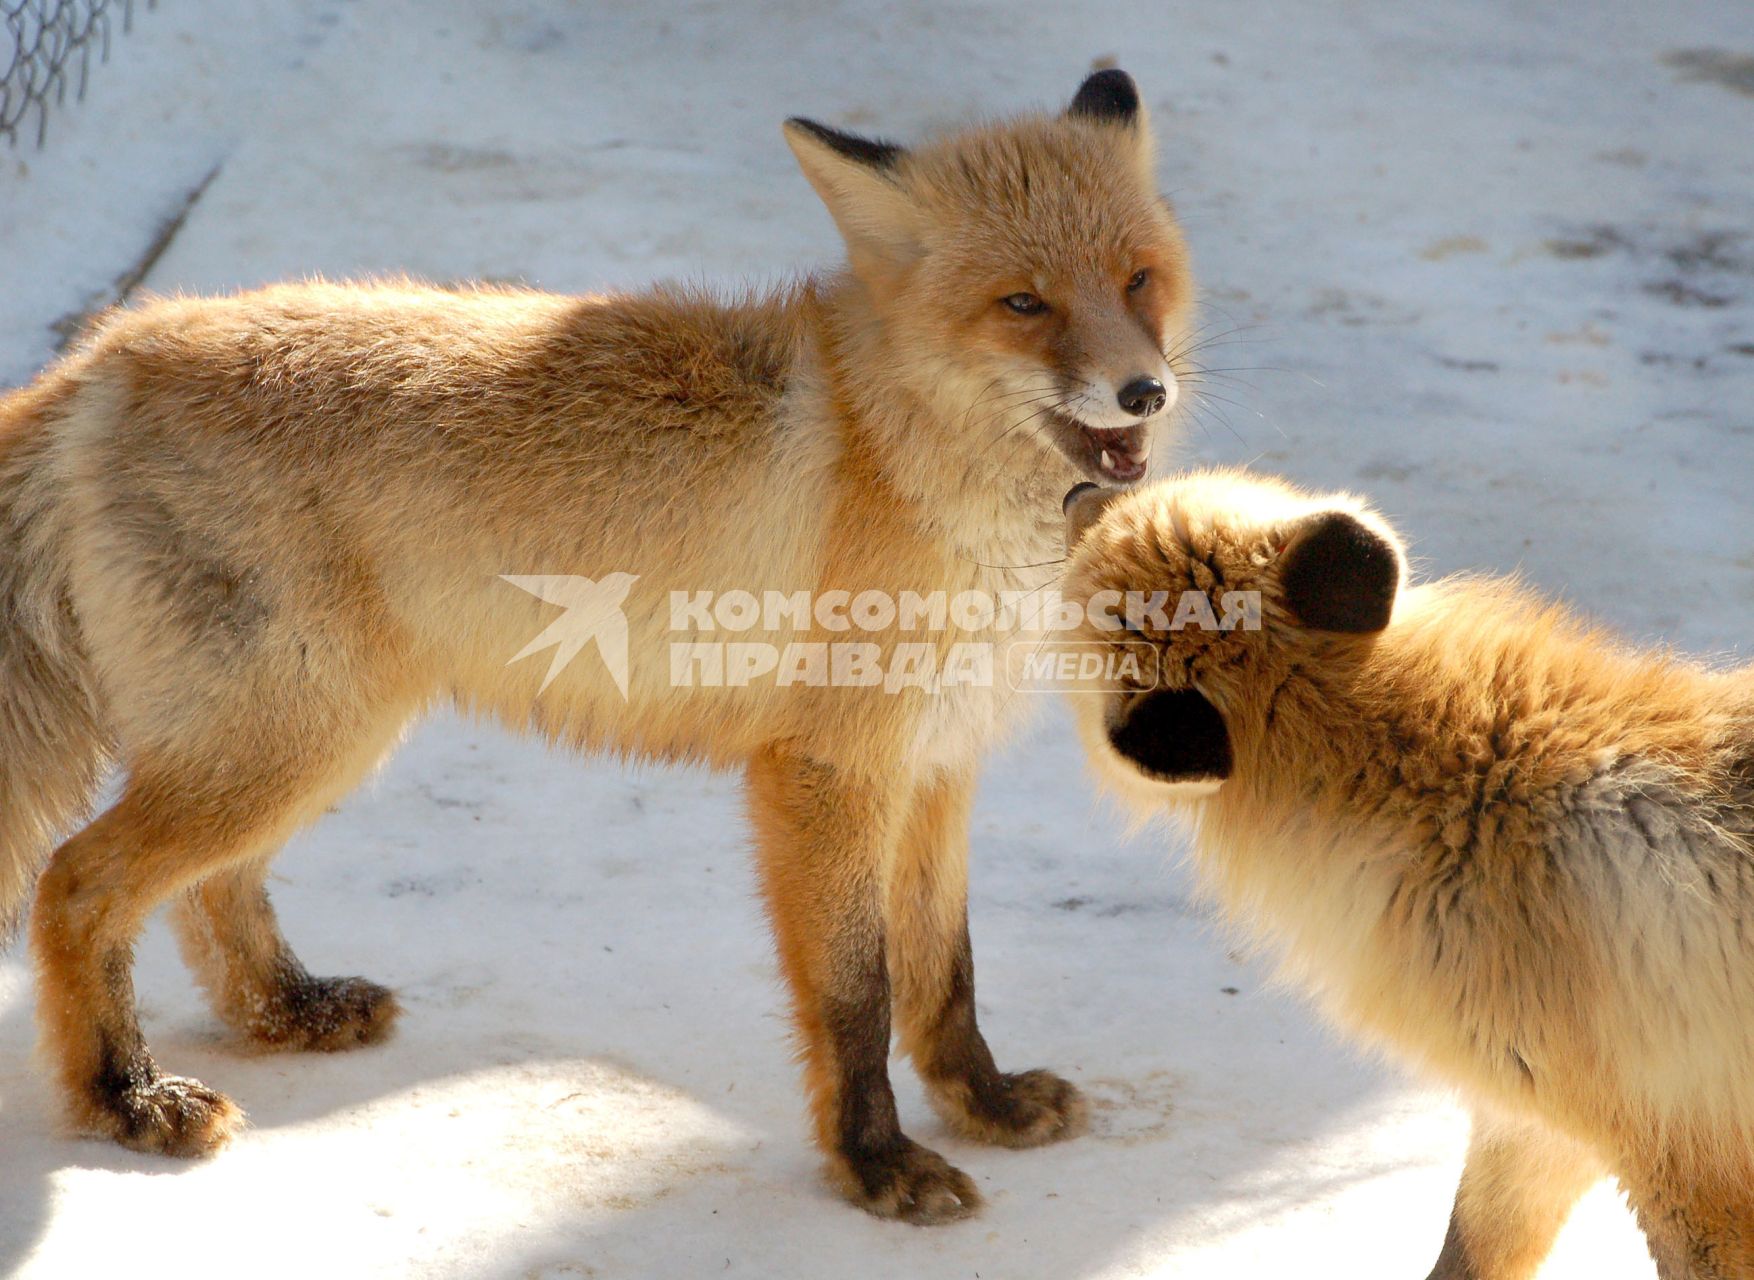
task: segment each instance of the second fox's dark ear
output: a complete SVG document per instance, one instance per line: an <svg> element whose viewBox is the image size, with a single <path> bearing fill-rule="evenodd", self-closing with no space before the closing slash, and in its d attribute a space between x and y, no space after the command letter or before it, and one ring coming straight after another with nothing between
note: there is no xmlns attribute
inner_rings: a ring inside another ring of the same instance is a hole
<svg viewBox="0 0 1754 1280"><path fill-rule="evenodd" d="M1320 630L1358 634L1382 631L1389 623L1402 575L1402 555L1390 539L1349 513L1334 511L1313 516L1296 532L1280 558L1280 584L1286 601L1303 625Z"/></svg>
<svg viewBox="0 0 1754 1280"><path fill-rule="evenodd" d="M1066 545L1068 551L1072 550L1089 527L1096 522L1108 504L1124 494L1125 490L1107 489L1090 482L1076 484L1065 496L1062 505L1067 520L1066 531Z"/></svg>
<svg viewBox="0 0 1754 1280"><path fill-rule="evenodd" d="M1118 69L1112 68L1094 72L1083 82L1067 109L1066 115L1113 123L1131 125L1138 123L1141 115L1141 104L1137 87L1130 75Z"/></svg>
<svg viewBox="0 0 1754 1280"><path fill-rule="evenodd" d="M1214 782L1230 777L1232 769L1231 743L1222 714L1202 693L1192 688L1153 691L1135 700L1107 734L1112 748L1154 780L1179 783Z"/></svg>

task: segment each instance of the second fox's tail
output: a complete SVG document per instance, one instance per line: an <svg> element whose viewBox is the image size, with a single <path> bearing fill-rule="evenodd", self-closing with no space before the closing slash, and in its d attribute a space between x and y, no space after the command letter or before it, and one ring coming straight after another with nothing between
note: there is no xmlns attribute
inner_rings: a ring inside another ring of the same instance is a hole
<svg viewBox="0 0 1754 1280"><path fill-rule="evenodd" d="M109 760L110 749L92 669L84 652L69 594L64 502L46 464L50 443L50 420L75 393L71 383L45 380L0 398L0 943L16 930L42 867L55 842L89 808Z"/></svg>

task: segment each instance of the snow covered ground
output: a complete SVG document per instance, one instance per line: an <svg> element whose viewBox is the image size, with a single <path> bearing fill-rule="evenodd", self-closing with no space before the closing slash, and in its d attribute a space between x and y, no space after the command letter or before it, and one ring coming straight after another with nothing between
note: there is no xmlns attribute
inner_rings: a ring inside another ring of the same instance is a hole
<svg viewBox="0 0 1754 1280"><path fill-rule="evenodd" d="M1184 214L1217 325L1208 363L1238 372L1189 425L1187 459L1237 460L1373 494L1412 537L1428 570L1514 569L1634 633L1716 653L1743 649L1754 597L1754 12L1739 4L1300 3L817 3L478 4L463 0L162 0L94 73L87 102L50 118L48 148L0 153L0 384L23 380L52 354L54 321L103 300L210 172L213 177L145 278L151 289L220 289L302 273L491 277L574 291L659 277L774 278L836 255L832 230L780 142L778 120L794 112L904 138L978 114L1063 101L1095 58L1112 56L1138 76L1158 121L1164 184ZM440 721L278 861L275 890L289 934L313 969L364 973L399 987L408 1011L393 1043L349 1056L249 1057L221 1036L156 927L143 945L138 979L148 1034L163 1063L229 1090L253 1127L215 1161L184 1166L62 1136L33 1060L29 976L18 951L0 958L0 1274L459 1276L1420 1277L1438 1250L1466 1132L1449 1098L1358 1060L1231 952L1189 894L1165 834L1129 838L1093 798L1059 710L1052 707L988 772L977 820L972 908L984 1024L1006 1064L1063 1068L1095 1101L1093 1134L1061 1148L1013 1154L945 1137L898 1063L904 1119L978 1179L991 1204L977 1221L929 1231L881 1224L838 1203L816 1176L731 779L567 760L470 724ZM1630 1217L1607 1185L1585 1200L1544 1275L1619 1280L1652 1274Z"/></svg>

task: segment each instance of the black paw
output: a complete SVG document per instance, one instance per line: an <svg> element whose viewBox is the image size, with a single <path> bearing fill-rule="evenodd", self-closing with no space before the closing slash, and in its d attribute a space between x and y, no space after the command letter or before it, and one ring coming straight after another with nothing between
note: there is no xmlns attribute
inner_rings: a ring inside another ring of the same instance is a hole
<svg viewBox="0 0 1754 1280"><path fill-rule="evenodd" d="M133 1150L185 1158L209 1155L224 1145L244 1122L243 1113L228 1097L190 1078L137 1073L125 1082L107 1081L92 1091L91 1103L84 1111L82 1127L110 1138Z"/></svg>
<svg viewBox="0 0 1754 1280"><path fill-rule="evenodd" d="M1038 1069L1016 1074L998 1074L977 1086L968 1081L936 1086L931 1098L947 1124L961 1136L978 1141L1018 1148L1038 1146L1071 1138L1083 1132L1088 1124L1088 1107L1082 1095L1072 1083L1046 1070Z"/></svg>
<svg viewBox="0 0 1754 1280"><path fill-rule="evenodd" d="M970 1178L934 1152L898 1134L894 1144L878 1150L850 1156L844 1153L836 1158L835 1178L849 1198L876 1216L927 1226L970 1218L982 1205L982 1199Z"/></svg>
<svg viewBox="0 0 1754 1280"><path fill-rule="evenodd" d="M303 974L282 987L268 1007L251 1019L248 1031L252 1038L265 1046L297 1050L338 1051L382 1041L389 1034L400 1007L391 990L362 978L314 978Z"/></svg>

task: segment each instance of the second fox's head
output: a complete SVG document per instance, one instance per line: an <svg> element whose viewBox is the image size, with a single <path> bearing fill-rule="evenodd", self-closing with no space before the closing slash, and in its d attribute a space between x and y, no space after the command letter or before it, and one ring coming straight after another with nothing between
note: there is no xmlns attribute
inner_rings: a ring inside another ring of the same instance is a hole
<svg viewBox="0 0 1754 1280"><path fill-rule="evenodd" d="M1068 562L1063 593L1085 619L1068 637L1077 646L1114 654L1147 650L1152 661L1106 665L1117 673L1069 700L1099 777L1119 792L1151 806L1165 799L1204 797L1235 776L1251 796L1263 781L1296 780L1315 743L1332 741L1344 726L1324 690L1355 688L1357 672L1395 616L1407 576L1406 550L1393 530L1362 501L1349 495L1307 493L1267 476L1221 470L1186 475L1127 492L1080 484L1066 498ZM1209 602L1208 612L1179 608L1189 600Z"/></svg>
<svg viewBox="0 0 1754 1280"><path fill-rule="evenodd" d="M978 127L912 148L853 136L802 118L786 122L786 140L840 229L875 327L907 389L967 435L949 446L1002 451L1034 468L1043 448L1062 457L1082 476L1109 484L1134 482L1146 473L1153 428L1165 420L1178 399L1178 372L1195 298L1184 242L1171 210L1156 188L1151 133L1135 85L1124 72L1106 69L1088 77L1064 112Z"/></svg>

